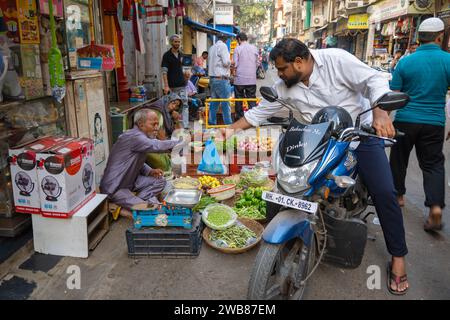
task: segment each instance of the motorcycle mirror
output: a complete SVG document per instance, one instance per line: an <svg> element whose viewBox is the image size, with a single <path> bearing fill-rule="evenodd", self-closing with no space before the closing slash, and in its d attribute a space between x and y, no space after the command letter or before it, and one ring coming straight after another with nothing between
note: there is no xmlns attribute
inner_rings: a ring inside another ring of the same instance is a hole
<svg viewBox="0 0 450 320"><path fill-rule="evenodd" d="M355 180L348 176L334 176L333 178L338 187L342 188L346 188L354 186L356 182L355 181Z"/></svg>
<svg viewBox="0 0 450 320"><path fill-rule="evenodd" d="M377 104L378 107L385 111L392 111L400 109L404 107L409 101L409 97L406 93L398 92L389 92L380 98Z"/></svg>
<svg viewBox="0 0 450 320"><path fill-rule="evenodd" d="M275 102L278 98L278 96L276 92L273 88L265 86L260 88L260 92L264 99L265 99L270 102Z"/></svg>

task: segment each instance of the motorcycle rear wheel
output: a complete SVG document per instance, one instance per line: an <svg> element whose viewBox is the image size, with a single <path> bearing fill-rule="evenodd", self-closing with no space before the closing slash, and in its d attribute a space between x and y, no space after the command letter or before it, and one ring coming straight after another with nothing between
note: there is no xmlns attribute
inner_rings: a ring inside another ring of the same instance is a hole
<svg viewBox="0 0 450 320"><path fill-rule="evenodd" d="M272 244L263 242L257 255L250 280L247 298L253 300L301 300L305 291L306 284L300 285L295 284L295 279L298 278L297 283L305 279L314 266L316 255L316 242L314 236L310 247L305 246L302 239L296 238L282 244Z"/></svg>

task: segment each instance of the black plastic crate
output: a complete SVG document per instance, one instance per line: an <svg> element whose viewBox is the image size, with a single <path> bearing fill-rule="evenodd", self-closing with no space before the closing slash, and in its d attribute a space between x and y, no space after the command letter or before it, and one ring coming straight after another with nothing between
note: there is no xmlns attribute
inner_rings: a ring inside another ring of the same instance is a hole
<svg viewBox="0 0 450 320"><path fill-rule="evenodd" d="M163 227L143 228L139 229L133 228L129 228L126 232L126 236L128 248L128 253L130 257L162 257L166 258L171 257L177 258L186 257L195 257L199 255L202 243L202 238L203 224L199 213L193 213L192 229L188 229L177 227Z"/></svg>

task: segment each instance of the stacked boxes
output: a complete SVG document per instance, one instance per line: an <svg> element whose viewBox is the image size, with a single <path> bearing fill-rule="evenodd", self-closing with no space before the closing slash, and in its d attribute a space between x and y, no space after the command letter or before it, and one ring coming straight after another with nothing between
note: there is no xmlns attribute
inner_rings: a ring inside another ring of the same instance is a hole
<svg viewBox="0 0 450 320"><path fill-rule="evenodd" d="M40 214L41 210L38 179L36 168L37 160L37 153L43 152L72 140L72 138L62 137L46 137L32 143L20 147L9 149L9 158L15 206L17 212L25 213Z"/></svg>
<svg viewBox="0 0 450 320"><path fill-rule="evenodd" d="M134 102L144 102L146 99L146 88L143 86L137 86L129 88L130 94L129 102L133 103Z"/></svg>
<svg viewBox="0 0 450 320"><path fill-rule="evenodd" d="M95 171L93 151L93 140L84 138L52 137L46 137L30 144L9 150L15 207L17 212L39 214L48 217L69 218L95 195Z"/></svg>
<svg viewBox="0 0 450 320"><path fill-rule="evenodd" d="M42 215L46 217L69 218L80 208L95 196L95 189L94 185L95 177L94 148L92 139L80 138L38 154L38 165L37 169L40 192L41 211Z"/></svg>

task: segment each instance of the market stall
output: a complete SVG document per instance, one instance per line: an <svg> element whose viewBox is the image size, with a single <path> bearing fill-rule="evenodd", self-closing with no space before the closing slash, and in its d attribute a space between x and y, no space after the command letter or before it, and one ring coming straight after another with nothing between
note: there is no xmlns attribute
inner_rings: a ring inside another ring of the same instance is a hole
<svg viewBox="0 0 450 320"><path fill-rule="evenodd" d="M269 172L263 163L250 168L244 168L241 174L220 178L204 175L198 178L182 177L174 179L166 191L163 204L133 210L133 227L129 228L127 232L128 254L133 257L144 256L197 256L200 251L202 238L211 247L225 253L241 253L249 250L258 244L261 238L264 228L262 224L267 222L266 215L266 203L262 198L263 191L271 191L274 187L274 182L269 176ZM178 246L173 242L178 239ZM184 238L184 244L179 244ZM203 230L203 222L206 226Z"/></svg>
<svg viewBox="0 0 450 320"><path fill-rule="evenodd" d="M64 105L49 96L51 95L48 62L48 54L51 46L48 41L49 23L46 1L24 1L9 0L0 2L0 56L4 59L5 67L3 78L0 82L0 142L1 148L0 163L0 235L13 237L19 234L32 223L29 215L18 214L15 209L13 197L11 175L9 170L8 153L9 148L26 144L41 136L50 135L66 135L66 129ZM62 41L63 37L61 19L57 19L55 32L59 43L61 52L65 55L66 51ZM62 14L61 1L54 1L57 5L55 11L56 15Z"/></svg>
<svg viewBox="0 0 450 320"><path fill-rule="evenodd" d="M246 137L242 139L235 138L225 142L217 138L215 129L206 129L199 132L195 131L192 137L196 139L183 151L181 157L187 165L185 172L177 170L177 163L173 163L174 175L167 178L167 185L162 194L162 204L151 207L133 208L133 226L126 232L129 256L197 256L200 251L202 239L213 248L225 253L240 253L249 250L258 244L264 229L263 224L268 222L266 211L266 201L262 200L263 191L272 191L275 186L274 178L275 174L270 164L273 139L261 135L259 129L247 132ZM174 239L184 239L184 246L174 246ZM172 154L172 163L176 161Z"/></svg>
<svg viewBox="0 0 450 320"><path fill-rule="evenodd" d="M435 9L435 1L429 1L424 2L418 1L408 2L410 1L384 0L373 5L368 8L369 18L369 33L366 56L370 65L378 67L387 67L389 62L390 57L394 54L396 50L401 50L404 54L411 44L417 41L417 26L426 18L432 16Z"/></svg>
<svg viewBox="0 0 450 320"><path fill-rule="evenodd" d="M95 195L96 185L100 180L108 156L110 129L107 113L107 97L104 87L104 70L114 65L106 63L111 51L101 51L106 47L95 44L94 38L101 42L100 28L101 23L93 13L97 10L98 2L86 0L31 0L33 1L9 0L0 2L0 53L5 70L1 72L0 93L0 236L15 237L33 224L35 251L44 253L70 255L74 239L84 239L92 249L108 230L107 204L105 196ZM82 254L78 253L74 256L86 256L87 244ZM100 56L90 48L100 48ZM96 67L90 62L101 62L100 67ZM46 174L38 179L38 172Z"/></svg>

